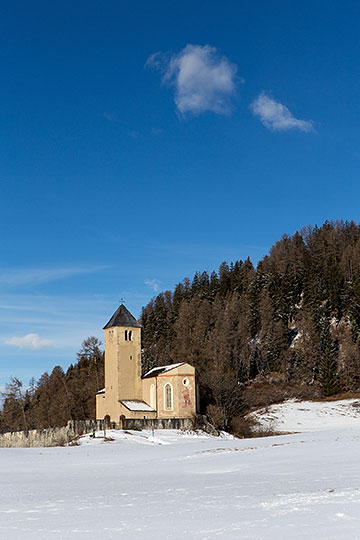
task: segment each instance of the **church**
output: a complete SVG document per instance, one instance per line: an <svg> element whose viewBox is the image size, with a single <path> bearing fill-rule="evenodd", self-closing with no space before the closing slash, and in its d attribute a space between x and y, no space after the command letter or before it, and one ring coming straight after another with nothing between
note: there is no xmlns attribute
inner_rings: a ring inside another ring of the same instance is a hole
<svg viewBox="0 0 360 540"><path fill-rule="evenodd" d="M105 388L98 392L96 396L96 420L105 420L108 424L113 423L123 428L129 427L129 420L154 421L150 423L156 426L156 421L169 420L166 425L170 427L176 426L171 420L192 419L196 413L196 390L195 371L194 367L185 362L156 367L141 375L141 325L122 303L105 326Z"/></svg>

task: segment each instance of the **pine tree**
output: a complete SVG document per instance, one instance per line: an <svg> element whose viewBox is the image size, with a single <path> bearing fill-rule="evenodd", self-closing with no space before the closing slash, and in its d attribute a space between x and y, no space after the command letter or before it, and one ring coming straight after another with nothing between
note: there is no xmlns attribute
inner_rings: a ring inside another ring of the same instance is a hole
<svg viewBox="0 0 360 540"><path fill-rule="evenodd" d="M323 327L321 332L320 341L321 356L319 364L318 379L319 385L322 391L325 396L330 396L337 392L338 386L337 363L337 345L331 336L329 324L326 318L322 322Z"/></svg>

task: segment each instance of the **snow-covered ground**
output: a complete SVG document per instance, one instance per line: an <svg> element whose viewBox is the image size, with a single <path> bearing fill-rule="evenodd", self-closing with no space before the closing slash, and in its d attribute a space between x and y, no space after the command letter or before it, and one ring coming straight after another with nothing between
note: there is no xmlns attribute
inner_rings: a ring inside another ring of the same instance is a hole
<svg viewBox="0 0 360 540"><path fill-rule="evenodd" d="M337 401L321 402L288 400L287 402L259 410L252 414L260 423L265 428L272 429L278 432L299 432L349 428L360 426L360 402L357 398Z"/></svg>
<svg viewBox="0 0 360 540"><path fill-rule="evenodd" d="M197 539L286 540L311 539L360 540L360 417L332 413L338 419L336 426L324 428L324 419L315 409L312 414L299 410L292 426L289 417L285 424L287 431L300 431L299 421L313 431L260 439L239 440L229 437L217 438L174 431L142 432L108 432L116 440L107 442L85 437L79 447L17 449L0 449L0 540L7 540L85 540L130 539L138 540ZM301 421L301 413L308 414L309 422ZM299 408L308 409L308 404L302 403ZM284 404L290 411L292 404Z"/></svg>

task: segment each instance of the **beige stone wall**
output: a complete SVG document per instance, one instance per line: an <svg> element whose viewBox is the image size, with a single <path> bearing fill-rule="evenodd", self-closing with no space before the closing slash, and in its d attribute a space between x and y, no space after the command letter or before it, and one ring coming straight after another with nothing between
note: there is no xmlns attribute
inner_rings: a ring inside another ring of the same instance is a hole
<svg viewBox="0 0 360 540"><path fill-rule="evenodd" d="M196 391L195 368L188 364L178 367L177 391L178 399L177 403L179 418L191 417L196 414Z"/></svg>
<svg viewBox="0 0 360 540"><path fill-rule="evenodd" d="M96 395L96 419L102 419L109 414L111 421L118 422L120 416L123 412L119 403L119 399L142 399L141 370L141 328L127 327L112 327L105 330L105 394ZM125 339L125 331L127 334L128 339ZM133 417L128 414L127 417Z"/></svg>
<svg viewBox="0 0 360 540"><path fill-rule="evenodd" d="M117 422L119 422L119 419L122 414L126 417L124 418L129 418L134 419L132 418L149 419L153 419L157 416L155 412L141 411L131 411L124 406L123 404L119 403L119 407L118 411L119 413Z"/></svg>
<svg viewBox="0 0 360 540"><path fill-rule="evenodd" d="M107 409L106 397L105 394L97 394L96 397L96 419L101 420L99 419L104 419L104 417L108 414Z"/></svg>
<svg viewBox="0 0 360 540"><path fill-rule="evenodd" d="M150 400L151 386L154 385L156 392L156 406L158 418L191 418L196 412L195 369L188 364L184 364L165 373L161 374L157 377L143 379L143 399L150 405ZM165 397L165 390L166 384L170 384L172 389L173 401L171 410L166 408Z"/></svg>
<svg viewBox="0 0 360 540"><path fill-rule="evenodd" d="M116 394L116 399L141 399L142 392L141 385L141 328L113 327L105 330L105 386L107 395ZM131 341L125 339L125 332L129 337L130 331L132 337Z"/></svg>
<svg viewBox="0 0 360 540"><path fill-rule="evenodd" d="M0 447L3 448L30 447L45 447L64 446L71 442L77 435L75 431L70 427L68 422L68 425L60 428L51 428L40 430L33 429L35 430L12 432L5 433L0 435Z"/></svg>
<svg viewBox="0 0 360 540"><path fill-rule="evenodd" d="M156 391L157 381L155 377L151 378L147 378L142 380L142 399L151 406L156 409L157 409ZM152 405L151 400L151 387L152 385L155 389L155 397L154 402Z"/></svg>
<svg viewBox="0 0 360 540"><path fill-rule="evenodd" d="M119 423L121 415L128 419L181 418L191 418L196 412L195 369L188 364L181 365L162 374L157 377L141 379L141 328L127 327L112 327L105 329L105 393L96 395L96 418L100 420L108 416L111 422ZM119 400L142 400L152 407L156 409L156 412L131 411L121 404ZM166 384L171 385L172 393L172 408L166 408L165 397Z"/></svg>
<svg viewBox="0 0 360 540"><path fill-rule="evenodd" d="M120 417L122 416L133 419L137 418L144 419L152 419L156 418L156 413L147 411L131 411L121 403L119 401L115 402L112 400L107 398L106 394L99 394L96 396L97 404L96 408L97 414L97 419L101 420L108 416L110 417L110 421L119 424L120 422Z"/></svg>

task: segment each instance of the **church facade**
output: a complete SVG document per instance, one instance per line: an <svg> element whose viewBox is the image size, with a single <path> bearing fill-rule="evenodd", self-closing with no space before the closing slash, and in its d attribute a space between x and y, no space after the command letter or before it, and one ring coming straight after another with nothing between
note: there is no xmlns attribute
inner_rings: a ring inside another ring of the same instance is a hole
<svg viewBox="0 0 360 540"><path fill-rule="evenodd" d="M157 367L142 375L141 370L141 325L122 303L104 327L105 335L105 388L96 394L96 420L105 420L124 427L128 419L154 420L159 419L191 419L196 413L196 391L195 368L186 362Z"/></svg>

